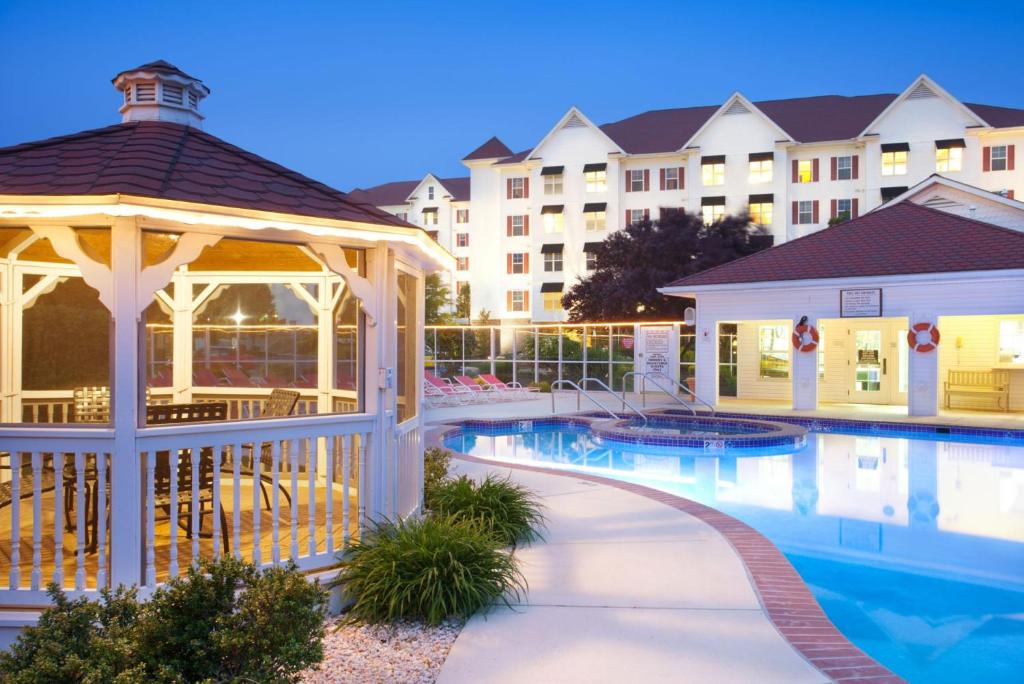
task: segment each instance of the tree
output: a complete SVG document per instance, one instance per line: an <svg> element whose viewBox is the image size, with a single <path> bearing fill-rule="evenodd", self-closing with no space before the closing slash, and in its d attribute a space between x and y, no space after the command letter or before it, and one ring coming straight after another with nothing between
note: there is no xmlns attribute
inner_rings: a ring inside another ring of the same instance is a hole
<svg viewBox="0 0 1024 684"><path fill-rule="evenodd" d="M843 211L836 216L829 219L828 226L830 227L844 223L850 219L850 215L848 211Z"/></svg>
<svg viewBox="0 0 1024 684"><path fill-rule="evenodd" d="M455 310L455 316L459 319L465 319L467 322L471 315L470 307L471 305L471 298L470 285L466 282L457 294Z"/></svg>
<svg viewBox="0 0 1024 684"><path fill-rule="evenodd" d="M425 280L425 320L428 325L446 324L450 322L450 314L442 311L450 301L450 290L442 281L439 273L434 273L427 276Z"/></svg>
<svg viewBox="0 0 1024 684"><path fill-rule="evenodd" d="M669 213L657 222L645 220L613 233L597 246L593 253L596 260L595 271L574 284L561 300L572 322L597 322L641 319L654 320L677 320L683 318L685 307L693 305L691 300L663 295L657 290L678 279L759 251L771 245L771 238L763 228L752 227L747 215L727 216L706 227L699 215L678 211Z"/></svg>

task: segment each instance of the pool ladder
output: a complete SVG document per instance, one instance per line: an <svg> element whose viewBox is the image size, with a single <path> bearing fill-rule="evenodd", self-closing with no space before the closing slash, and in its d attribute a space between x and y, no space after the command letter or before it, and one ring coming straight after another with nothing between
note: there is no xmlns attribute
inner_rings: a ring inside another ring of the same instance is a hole
<svg viewBox="0 0 1024 684"><path fill-rule="evenodd" d="M692 397L695 402L707 407L713 417L715 413L713 406L701 399L686 385L676 381L662 372L652 372L630 371L622 376L622 401L625 402L626 388L626 379L632 377L641 377L645 384L649 381L656 387L689 410L695 417L697 413L691 404L683 401L675 392L664 386L655 379L659 377L667 380L683 390ZM642 389L640 393L643 407L645 407L645 394Z"/></svg>
<svg viewBox="0 0 1024 684"><path fill-rule="evenodd" d="M552 407L552 413L556 413L555 398L555 390L562 385L567 385L577 391L577 409L580 410L580 399L581 395L585 396L592 402L615 419L620 419L624 417L617 414L589 393L585 388L588 383L596 383L611 395L615 396L614 390L598 378L586 377L580 380L579 384L573 381L565 379L557 380L551 385ZM624 409L628 407L642 419L644 428L648 422L647 416L643 412L627 401L623 393L621 400Z"/></svg>

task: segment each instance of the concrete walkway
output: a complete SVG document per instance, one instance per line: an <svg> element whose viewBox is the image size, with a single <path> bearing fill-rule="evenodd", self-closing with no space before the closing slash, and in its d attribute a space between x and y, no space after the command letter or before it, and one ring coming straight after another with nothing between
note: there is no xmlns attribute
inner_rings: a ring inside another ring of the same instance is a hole
<svg viewBox="0 0 1024 684"><path fill-rule="evenodd" d="M779 634L760 604L746 569L733 547L716 530L695 517L635 493L580 479L454 460L454 471L477 476L490 471L509 476L538 493L547 507L547 540L516 551L529 584L529 593L515 609L499 608L469 621L455 643L438 679L439 684L614 682L802 683L830 681L809 663Z"/></svg>

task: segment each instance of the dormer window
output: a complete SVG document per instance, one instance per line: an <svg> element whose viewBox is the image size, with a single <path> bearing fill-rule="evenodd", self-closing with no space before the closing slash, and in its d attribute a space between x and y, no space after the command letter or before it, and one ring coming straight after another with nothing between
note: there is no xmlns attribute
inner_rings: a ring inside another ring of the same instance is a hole
<svg viewBox="0 0 1024 684"><path fill-rule="evenodd" d="M135 96L135 102L156 102L156 83L139 83L134 86Z"/></svg>
<svg viewBox="0 0 1024 684"><path fill-rule="evenodd" d="M162 95L164 103L181 106L184 102L184 91L183 86L165 83L162 86Z"/></svg>

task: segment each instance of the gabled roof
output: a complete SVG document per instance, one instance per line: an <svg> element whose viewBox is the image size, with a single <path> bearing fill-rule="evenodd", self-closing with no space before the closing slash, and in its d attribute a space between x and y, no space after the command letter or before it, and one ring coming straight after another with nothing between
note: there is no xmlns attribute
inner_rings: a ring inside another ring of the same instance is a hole
<svg viewBox="0 0 1024 684"><path fill-rule="evenodd" d="M464 157L463 161L491 159L498 159L507 157L513 154L511 150L496 136L493 136L477 148Z"/></svg>
<svg viewBox="0 0 1024 684"><path fill-rule="evenodd" d="M976 113L988 123L992 126L1001 128L1006 127L1024 126L1024 110L1005 107L981 104L975 104L963 103L970 109Z"/></svg>
<svg viewBox="0 0 1024 684"><path fill-rule="evenodd" d="M371 205L228 143L197 128L164 121L130 122L0 149L0 195L43 195L50 196L122 194L383 225L413 227L405 222Z"/></svg>
<svg viewBox="0 0 1024 684"><path fill-rule="evenodd" d="M350 196L362 202L366 202L378 207L385 206L395 206L405 204L416 189L425 179L391 182L363 189L355 189L350 192ZM453 201L468 201L470 197L470 177L439 178L428 173L428 176L436 179L439 184L451 194Z"/></svg>
<svg viewBox="0 0 1024 684"><path fill-rule="evenodd" d="M1024 233L940 211L909 202L904 202L888 208L877 210L847 222L678 280L666 286L671 289L699 286L863 277L1010 269L1024 269Z"/></svg>
<svg viewBox="0 0 1024 684"><path fill-rule="evenodd" d="M521 163L526 160L534 148L531 148L514 154L511 156L495 163L495 166L502 165L509 165Z"/></svg>

